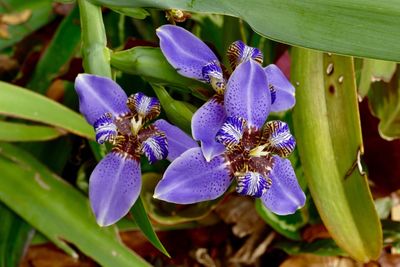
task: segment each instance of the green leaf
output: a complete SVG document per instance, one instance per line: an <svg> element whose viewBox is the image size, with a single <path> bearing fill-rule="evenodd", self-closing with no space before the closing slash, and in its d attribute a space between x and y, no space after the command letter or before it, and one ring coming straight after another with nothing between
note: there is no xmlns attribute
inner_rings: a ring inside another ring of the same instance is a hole
<svg viewBox="0 0 400 267"><path fill-rule="evenodd" d="M381 220L383 219L387 219L389 216L392 208L394 204L391 198L389 197L385 197L377 199L374 202L378 215Z"/></svg>
<svg viewBox="0 0 400 267"><path fill-rule="evenodd" d="M142 8L125 8L121 7L119 8L112 8L112 10L121 14L124 15L135 18L136 19L144 19L151 14L144 9Z"/></svg>
<svg viewBox="0 0 400 267"><path fill-rule="evenodd" d="M400 138L400 83L399 85L400 77L400 70L398 70L395 77L391 83L385 83L381 81L373 83L369 92L368 97L371 110L374 116L378 117L380 120L378 127L379 133L381 137L385 139L390 141L395 139Z"/></svg>
<svg viewBox="0 0 400 267"><path fill-rule="evenodd" d="M365 97L368 93L372 82L381 81L381 80L387 83L391 80L396 70L396 63L387 61L380 60L364 59L362 65L359 84L358 85L358 91L361 98Z"/></svg>
<svg viewBox="0 0 400 267"><path fill-rule="evenodd" d="M0 202L0 267L8 267L19 266L20 261L23 256L28 245L33 235L34 231L30 225L9 209Z"/></svg>
<svg viewBox="0 0 400 267"><path fill-rule="evenodd" d="M85 120L82 116L62 105L48 98L41 95L17 86L0 81L0 114L21 118L44 123L61 128L69 132L91 139L93 139L94 135L93 129Z"/></svg>
<svg viewBox="0 0 400 267"><path fill-rule="evenodd" d="M292 69L291 78L296 87L296 105L293 112L294 129L300 158L309 189L322 220L336 243L353 258L363 262L378 258L382 248L382 233L380 224L369 189L366 175L360 169L359 157L363 152L363 148L354 73L353 59L348 57L327 55L309 50L297 48L292 48Z"/></svg>
<svg viewBox="0 0 400 267"><path fill-rule="evenodd" d="M149 241L159 250L168 257L170 257L169 253L167 251L162 244L156 234L152 226L148 217L142 201L140 197L139 197L135 203L131 210L131 213L134 218L137 225Z"/></svg>
<svg viewBox="0 0 400 267"><path fill-rule="evenodd" d="M286 237L293 240L301 240L301 236L300 229L307 223L307 219L302 211L303 210L298 210L295 214L284 216L277 215L268 210L262 203L261 199L256 199L256 209L258 213L267 223L269 225L276 231Z"/></svg>
<svg viewBox="0 0 400 267"><path fill-rule="evenodd" d="M193 114L191 110L184 102L173 99L168 93L164 87L156 84L151 84L152 87L157 96L160 101L161 105L167 116L170 121L177 126L188 133L191 133L191 121Z"/></svg>
<svg viewBox="0 0 400 267"><path fill-rule="evenodd" d="M162 85L176 86L185 89L189 88L192 90L203 87L208 87L205 84L198 81L181 76L167 61L159 48L147 47L135 47L130 49L118 52L112 53L110 62L113 67L124 72L131 74L138 75L150 82Z"/></svg>
<svg viewBox="0 0 400 267"><path fill-rule="evenodd" d="M65 133L65 132L51 127L34 125L28 125L20 123L8 122L0 121L0 141L16 142L37 141L44 141L53 139L57 138Z"/></svg>
<svg viewBox="0 0 400 267"><path fill-rule="evenodd" d="M292 242L282 241L275 244L274 247L279 248L283 250L287 253L291 255L297 255L301 254L308 253L321 256L348 256L348 254L341 250L332 239L320 239L310 243L304 242Z"/></svg>
<svg viewBox="0 0 400 267"><path fill-rule="evenodd" d="M20 24L14 25L8 25L8 31L11 39L0 39L0 50L9 47L23 39L26 36L46 24L54 18L54 14L52 12L52 0L37 0L33 1L17 0L2 0L0 6L0 14L21 12L25 10L29 10L32 12L31 15L27 21Z"/></svg>
<svg viewBox="0 0 400 267"><path fill-rule="evenodd" d="M396 61L400 61L400 37L399 33L400 25L400 7L397 0L383 0L379 1L373 0L337 0L327 1L315 0L303 1L283 0L279 1L271 0L253 0L243 1L221 0L166 0L162 1L152 0L90 0L95 3L107 6L142 7L151 7L163 9L169 9L173 8L195 12L215 13L239 17L246 21L255 31L268 38L288 44L341 54L375 58Z"/></svg>
<svg viewBox="0 0 400 267"><path fill-rule="evenodd" d="M61 69L73 56L77 49L78 45L80 42L81 33L80 26L76 23L79 19L79 10L76 6L67 17L63 19L54 36L34 70L32 78L28 84L27 87L43 94L46 92L52 81L56 76L60 74Z"/></svg>
<svg viewBox="0 0 400 267"><path fill-rule="evenodd" d="M1 189L0 194L0 199L16 213L45 235L50 240L77 259L78 255L66 242L70 243L103 266L115 267L142 266L151 266L121 243L116 236L113 228L102 228L97 225L89 206L88 199L75 189L45 167L32 156L21 149L5 143L0 143L0 167L2 174L0 178Z"/></svg>

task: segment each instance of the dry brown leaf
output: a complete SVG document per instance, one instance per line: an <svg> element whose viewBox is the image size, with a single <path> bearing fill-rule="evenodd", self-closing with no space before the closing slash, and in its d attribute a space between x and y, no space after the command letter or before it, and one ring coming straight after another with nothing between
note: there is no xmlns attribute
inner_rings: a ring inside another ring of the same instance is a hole
<svg viewBox="0 0 400 267"><path fill-rule="evenodd" d="M331 238L331 237L325 226L322 224L318 224L314 225L311 225L309 226L303 231L302 236L303 239L308 242L312 242L317 239L320 239Z"/></svg>
<svg viewBox="0 0 400 267"><path fill-rule="evenodd" d="M8 31L8 25L6 24L1 24L0 22L0 38L3 39L9 39L10 37L10 35Z"/></svg>
<svg viewBox="0 0 400 267"><path fill-rule="evenodd" d="M32 11L28 9L22 11L17 13L13 13L5 14L1 15L0 20L1 23L9 25L18 25L28 21L32 14Z"/></svg>
<svg viewBox="0 0 400 267"><path fill-rule="evenodd" d="M341 257L327 256L319 256L311 254L303 254L290 257L281 264L280 267L362 267L363 265L362 263L358 263L348 258Z"/></svg>

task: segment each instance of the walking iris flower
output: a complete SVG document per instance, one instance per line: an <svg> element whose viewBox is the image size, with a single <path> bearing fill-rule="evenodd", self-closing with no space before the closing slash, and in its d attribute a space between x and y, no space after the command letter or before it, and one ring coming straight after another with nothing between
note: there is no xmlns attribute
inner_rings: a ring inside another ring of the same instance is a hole
<svg viewBox="0 0 400 267"><path fill-rule="evenodd" d="M214 96L207 101L204 105L197 110L192 119L192 134L194 139L201 142L201 147L204 156L208 162L215 156L222 153L226 148L215 140L215 136L223 124L227 117L224 107L224 93L229 74L222 70L225 69L219 61L217 57L208 46L190 32L180 27L172 25L165 25L157 29L157 34L160 40L160 47L164 55L170 64L183 76L199 80L206 83L210 84L216 92ZM294 92L294 88L279 69L279 68L272 64L262 70L269 76L267 89L271 95L271 110L275 112L283 111L293 107L295 103ZM263 56L259 49L250 47L239 41L235 41L228 49L227 54L233 71L240 63L250 60L254 60L262 65L263 60Z"/></svg>
<svg viewBox="0 0 400 267"><path fill-rule="evenodd" d="M288 125L281 121L270 121L265 123L266 119L272 108L271 101L272 94L268 91L268 84L266 72L259 64L252 60L248 60L238 65L228 81L224 96L224 106L226 118L214 138L220 144L224 146L224 152L207 161L203 156L200 148L182 144L189 148L170 164L156 188L154 197L165 201L182 204L189 204L218 198L225 192L234 180L236 180L236 191L240 194L260 198L265 206L274 213L282 215L291 214L304 205L305 201L305 195L299 185L290 161L286 157L295 149L295 141L289 130ZM175 139L172 126L163 125L163 129L168 139Z"/></svg>
<svg viewBox="0 0 400 267"><path fill-rule="evenodd" d="M79 74L75 82L75 88L79 98L80 111L94 128L96 133L96 141L101 144L107 141L114 145L113 149L100 161L91 174L89 182L89 197L92 209L100 226L107 226L114 223L126 215L139 196L141 185L140 155L144 154L151 163L167 157L168 151L168 145L166 135L155 126L147 123L159 115L160 111L160 104L158 99L146 96L142 93L137 93L128 97L120 86L109 78L86 74Z"/></svg>

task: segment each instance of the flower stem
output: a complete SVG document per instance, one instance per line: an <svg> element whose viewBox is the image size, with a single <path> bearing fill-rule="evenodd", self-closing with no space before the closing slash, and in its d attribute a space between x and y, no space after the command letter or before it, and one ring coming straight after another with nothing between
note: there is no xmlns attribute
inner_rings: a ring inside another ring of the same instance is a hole
<svg viewBox="0 0 400 267"><path fill-rule="evenodd" d="M101 11L101 7L95 5L86 0L77 0L80 11L80 17L82 32L82 44L83 64L85 71L89 73L111 78L110 58L110 54L106 44L107 44L105 30Z"/></svg>

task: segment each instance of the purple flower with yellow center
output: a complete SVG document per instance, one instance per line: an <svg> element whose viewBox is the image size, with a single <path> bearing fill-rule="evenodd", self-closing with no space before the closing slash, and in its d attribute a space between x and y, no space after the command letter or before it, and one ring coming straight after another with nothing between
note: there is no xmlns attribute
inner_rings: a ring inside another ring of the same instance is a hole
<svg viewBox="0 0 400 267"><path fill-rule="evenodd" d="M215 91L215 95L209 99L206 103L197 110L192 119L192 134L194 139L201 142L201 147L204 157L209 161L216 155L223 153L225 147L220 143L216 142L215 137L227 117L224 107L224 93L229 74L223 71L224 68L217 57L207 45L190 32L180 27L172 25L165 25L157 29L157 34L160 40L160 47L164 55L168 61L181 75L210 84ZM286 110L293 107L295 103L294 94L294 88L279 69L279 68L272 64L262 70L268 75L268 84L265 93L271 94L270 102L272 111L276 112ZM227 53L231 66L233 70L242 63L252 59L262 65L263 60L263 56L259 49L247 46L241 41L235 41L228 49Z"/></svg>
<svg viewBox="0 0 400 267"><path fill-rule="evenodd" d="M265 206L274 213L281 215L291 214L304 205L305 201L305 195L298 183L292 165L286 157L295 149L295 140L291 134L288 125L281 121L265 121L271 110L271 94L264 93L268 88L267 76L263 68L253 60L249 60L238 65L227 83L227 88L224 95L224 106L227 117L216 134L215 141L224 146L224 152L207 161L202 155L201 149L186 138L184 142L180 143L181 148L174 144L174 154L182 153L171 163L155 190L154 197L166 201L181 204L189 204L218 198L226 191L233 181L236 181L236 191L240 194L260 198ZM163 121L162 129L165 133L168 140L174 139L179 142L184 137L176 138L176 128Z"/></svg>
<svg viewBox="0 0 400 267"><path fill-rule="evenodd" d="M89 197L92 209L100 226L107 226L113 224L126 215L139 196L141 185L140 155L144 154L151 163L167 157L168 151L168 144L165 134L156 127L148 122L158 116L160 112L160 104L157 98L146 96L142 93L137 93L128 97L120 86L109 78L86 74L79 74L75 81L75 89L78 94L80 111L89 123L94 126L97 143L111 142L115 147L96 165L89 179Z"/></svg>

